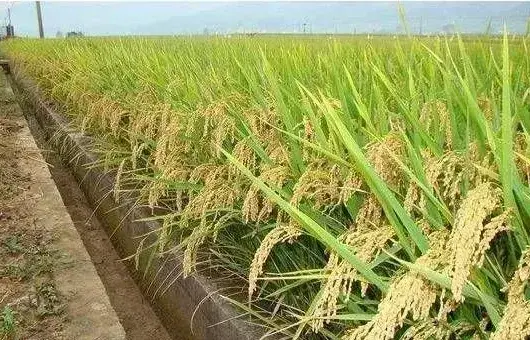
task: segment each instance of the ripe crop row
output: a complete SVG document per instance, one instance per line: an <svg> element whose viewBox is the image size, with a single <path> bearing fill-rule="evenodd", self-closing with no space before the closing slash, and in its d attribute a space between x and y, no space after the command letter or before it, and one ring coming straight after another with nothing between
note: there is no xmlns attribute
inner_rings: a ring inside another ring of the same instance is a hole
<svg viewBox="0 0 530 340"><path fill-rule="evenodd" d="M232 300L272 329L289 337L362 339L463 338L522 339L530 335L530 304L526 285L530 275L530 255L525 253L530 241L530 102L530 58L525 37L386 38L257 36L227 38L104 38L33 40L19 39L1 43L0 47L28 75L37 81L45 96L71 117L75 127L95 137L103 165L116 170L115 199L134 191L139 203L163 212L154 217L163 221L155 251L169 254L183 251L184 275L208 266L247 280L246 292L251 305Z"/></svg>

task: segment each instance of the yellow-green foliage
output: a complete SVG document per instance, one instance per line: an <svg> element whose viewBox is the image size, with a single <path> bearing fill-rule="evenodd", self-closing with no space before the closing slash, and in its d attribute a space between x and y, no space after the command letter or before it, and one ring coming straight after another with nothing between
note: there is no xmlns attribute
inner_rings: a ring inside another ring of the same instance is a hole
<svg viewBox="0 0 530 340"><path fill-rule="evenodd" d="M105 142L106 165L119 169L114 194L118 200L124 184L135 183L142 204L169 209L159 236L159 252L183 249L185 275L197 268L198 254L207 242L210 258L224 259L221 266L249 278L249 298L270 301L268 323L287 335L355 339L486 338L495 333L496 338L530 336L527 295L528 259L519 260L530 242L529 133L530 56L526 37L481 37L381 38L309 36L235 36L231 37L129 38L104 38L33 40L18 39L1 43L1 47L23 72L35 79L45 95L71 116L77 127Z"/></svg>

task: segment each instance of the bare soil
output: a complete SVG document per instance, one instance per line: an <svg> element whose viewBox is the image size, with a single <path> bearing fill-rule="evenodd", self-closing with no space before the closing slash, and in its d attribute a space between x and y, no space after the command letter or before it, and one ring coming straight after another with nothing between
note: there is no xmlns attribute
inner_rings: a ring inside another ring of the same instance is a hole
<svg viewBox="0 0 530 340"><path fill-rule="evenodd" d="M16 141L18 131L23 127L20 123L20 117L16 118L12 114L18 107L12 96L7 95L2 81L0 85L0 339L64 339L63 326L67 317L66 308L68 300L56 287L53 275L55 269L68 265L68 258L48 246L54 241L54 235L36 227L37 217L31 212L34 198L28 189L32 180L26 170L19 168L19 157L31 157L18 148Z"/></svg>

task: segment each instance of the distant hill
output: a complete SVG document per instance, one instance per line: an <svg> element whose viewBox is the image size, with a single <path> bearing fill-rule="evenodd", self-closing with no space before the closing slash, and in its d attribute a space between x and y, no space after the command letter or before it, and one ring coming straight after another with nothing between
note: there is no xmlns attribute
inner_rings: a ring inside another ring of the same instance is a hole
<svg viewBox="0 0 530 340"><path fill-rule="evenodd" d="M176 14L165 20L137 27L134 32L140 34L157 34L217 32L221 33L238 32L300 32L304 30L316 33L397 33L403 31L396 2L319 2L285 2L257 3L241 2L222 4L218 7L192 13ZM512 2L404 2L404 6L409 27L415 33L438 33L449 25L464 33L484 33L491 19L491 28L496 32L502 29L505 19L510 30L514 32L525 33L526 24L530 11L530 3Z"/></svg>
<svg viewBox="0 0 530 340"><path fill-rule="evenodd" d="M87 35L119 35L136 34L145 35L154 34L158 35L251 32L280 32L291 33L304 31L318 33L380 33L393 34L404 32L398 13L398 2L206 2L121 2L42 2L45 33L49 36L55 36L57 32L81 31ZM530 2L441 2L402 2L405 9L408 25L413 33L438 33L442 31L458 30L463 33L484 33L490 19L492 31L497 32L502 29L504 20L510 32L525 33L527 19L530 14ZM37 36L37 31L34 2L15 2L11 12L16 34Z"/></svg>

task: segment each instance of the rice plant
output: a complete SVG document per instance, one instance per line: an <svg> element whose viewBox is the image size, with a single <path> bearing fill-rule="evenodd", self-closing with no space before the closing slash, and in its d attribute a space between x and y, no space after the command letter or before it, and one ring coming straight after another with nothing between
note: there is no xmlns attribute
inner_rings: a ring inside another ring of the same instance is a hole
<svg viewBox="0 0 530 340"><path fill-rule="evenodd" d="M526 37L505 35L501 37L387 37L267 36L50 39L44 40L19 39L3 42L0 46L22 71L36 81L43 92L80 130L95 137L104 166L117 170L114 198L133 191L139 203L151 207L161 223L156 251L162 254L183 254L185 275L211 267L247 283L244 293L228 299L259 322L290 338L397 339L523 339L530 336L529 259L527 250L530 239L530 101L530 60Z"/></svg>

